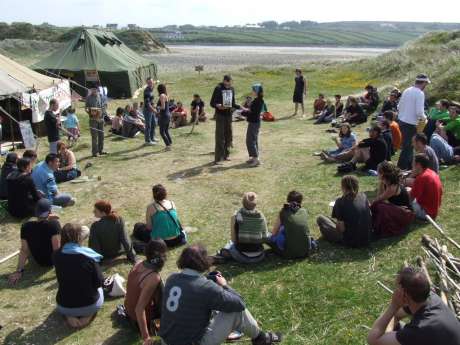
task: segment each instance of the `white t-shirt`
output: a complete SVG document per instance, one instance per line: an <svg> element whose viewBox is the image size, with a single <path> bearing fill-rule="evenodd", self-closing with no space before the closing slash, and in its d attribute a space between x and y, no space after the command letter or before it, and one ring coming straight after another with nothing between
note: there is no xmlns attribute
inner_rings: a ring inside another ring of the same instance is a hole
<svg viewBox="0 0 460 345"><path fill-rule="evenodd" d="M425 111L424 107L425 99L425 93L417 87L413 86L406 89L403 93L400 100L398 107L398 118L399 120L408 124L415 125L419 122L420 119L426 119Z"/></svg>

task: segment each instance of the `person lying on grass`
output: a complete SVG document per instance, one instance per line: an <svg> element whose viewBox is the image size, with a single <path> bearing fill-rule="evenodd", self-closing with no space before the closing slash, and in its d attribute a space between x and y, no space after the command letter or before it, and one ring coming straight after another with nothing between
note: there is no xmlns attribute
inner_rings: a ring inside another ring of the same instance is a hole
<svg viewBox="0 0 460 345"><path fill-rule="evenodd" d="M25 269L25 265L31 256L38 265L45 267L53 267L52 254L60 248L60 237L61 227L57 216L51 214L51 204L49 200L43 198L38 201L36 208L36 212L37 220L25 222L21 227L20 236L21 244L16 271L9 276L9 283L15 285L21 278Z"/></svg>
<svg viewBox="0 0 460 345"><path fill-rule="evenodd" d="M95 251L101 254L106 259L111 259L119 257L122 247L127 257L128 261L134 264L136 261L136 256L126 231L123 218L116 213L112 208L112 206L108 201L100 200L94 204L94 216L100 220L93 223L90 228L90 232L88 246Z"/></svg>
<svg viewBox="0 0 460 345"><path fill-rule="evenodd" d="M136 264L129 273L127 281L127 288L124 303L126 313L130 320L137 328L143 340L143 345L149 345L153 344L151 336L155 334L155 330L150 328L154 325L153 321L159 318L161 313L162 285L162 281L160 273L166 261L167 245L161 240L152 240L146 245L144 253L147 259Z"/></svg>
<svg viewBox="0 0 460 345"><path fill-rule="evenodd" d="M396 279L397 287L393 294L390 304L381 316L375 322L367 337L367 344L372 345L431 345L435 344L444 345L460 345L460 323L452 312L444 303L439 296L432 292L429 281L421 269L412 267L405 267L400 270ZM411 319L404 327L400 327L399 321L407 317ZM387 331L390 324L394 319L396 327L391 330Z"/></svg>
<svg viewBox="0 0 460 345"><path fill-rule="evenodd" d="M291 191L287 197L287 202L283 207L278 216L273 227L270 239L269 244L275 253L289 259L298 258L304 258L308 256L311 250L316 249L316 242L310 236L310 232L308 226L308 219L307 210L302 207L303 195L296 191Z"/></svg>
<svg viewBox="0 0 460 345"><path fill-rule="evenodd" d="M228 286L226 279L218 272L213 272L207 278L202 275L210 269L210 260L206 249L200 245L192 245L183 250L177 262L180 273L173 274L167 279L164 291L159 335L166 345L182 345L186 344L215 345L224 343L229 335L234 331L242 332L245 336L250 337L253 345L269 345L281 341L281 334L262 331L257 322L247 309L242 297L238 293Z"/></svg>
<svg viewBox="0 0 460 345"><path fill-rule="evenodd" d="M232 259L241 263L256 263L260 262L265 258L265 254L263 244L268 237L268 230L265 217L261 212L257 210L257 195L253 192L246 192L243 197L242 202L242 206L231 218L231 242L220 251L221 260Z"/></svg>
<svg viewBox="0 0 460 345"><path fill-rule="evenodd" d="M331 218L321 215L317 219L317 223L323 238L329 242L342 244L348 247L356 248L369 246L372 230L372 217L367 196L363 193L359 192L359 182L356 176L349 176L342 177L341 184L342 196L337 199L334 204Z"/></svg>
<svg viewBox="0 0 460 345"><path fill-rule="evenodd" d="M103 286L103 276L99 264L103 257L91 249L81 246L87 235L80 225L67 223L62 229L61 236L61 248L53 253L53 259L58 285L58 289L56 297L57 306L56 311L64 316L67 322L70 327L79 329L85 327L90 324L95 317L98 311L102 306L104 301Z"/></svg>

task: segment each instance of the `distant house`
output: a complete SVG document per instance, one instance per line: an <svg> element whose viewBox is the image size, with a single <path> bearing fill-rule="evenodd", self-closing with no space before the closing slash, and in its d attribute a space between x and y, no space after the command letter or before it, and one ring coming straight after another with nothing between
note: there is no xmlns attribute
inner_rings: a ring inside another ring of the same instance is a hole
<svg viewBox="0 0 460 345"><path fill-rule="evenodd" d="M118 28L118 24L113 23L111 24L106 24L106 29L111 30L117 30Z"/></svg>
<svg viewBox="0 0 460 345"><path fill-rule="evenodd" d="M127 27L129 30L135 30L139 29L138 25L136 24L128 24Z"/></svg>
<svg viewBox="0 0 460 345"><path fill-rule="evenodd" d="M291 27L287 26L284 26L280 29L288 31L291 30Z"/></svg>
<svg viewBox="0 0 460 345"><path fill-rule="evenodd" d="M170 32L166 32L164 35L164 38L170 40L180 40L184 39L184 36L182 32L180 31L174 31Z"/></svg>
<svg viewBox="0 0 460 345"><path fill-rule="evenodd" d="M261 28L261 25L257 24L247 24L243 27L248 28L252 28L256 29Z"/></svg>

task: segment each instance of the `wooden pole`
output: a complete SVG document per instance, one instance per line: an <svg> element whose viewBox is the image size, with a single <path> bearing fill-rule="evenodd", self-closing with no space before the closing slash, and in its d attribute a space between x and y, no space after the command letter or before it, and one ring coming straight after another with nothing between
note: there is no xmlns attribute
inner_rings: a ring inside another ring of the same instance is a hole
<svg viewBox="0 0 460 345"><path fill-rule="evenodd" d="M0 260L0 264L1 264L14 257L19 254L20 251L18 250L14 252L1 259Z"/></svg>
<svg viewBox="0 0 460 345"><path fill-rule="evenodd" d="M459 244L447 235L439 225L428 215L426 215L426 218L439 232L450 242L458 249L460 249L460 244Z"/></svg>

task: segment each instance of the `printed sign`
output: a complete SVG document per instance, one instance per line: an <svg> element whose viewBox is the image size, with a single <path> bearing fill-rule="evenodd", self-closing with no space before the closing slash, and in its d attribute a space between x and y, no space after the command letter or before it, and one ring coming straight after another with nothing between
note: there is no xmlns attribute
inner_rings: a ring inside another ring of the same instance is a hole
<svg viewBox="0 0 460 345"><path fill-rule="evenodd" d="M233 103L232 105L233 94L232 90L222 90L223 107L228 108L232 108Z"/></svg>
<svg viewBox="0 0 460 345"><path fill-rule="evenodd" d="M34 132L33 134L32 127L30 121L20 121L19 124L20 131L22 136L24 145L26 149L35 149L36 147L36 142Z"/></svg>

